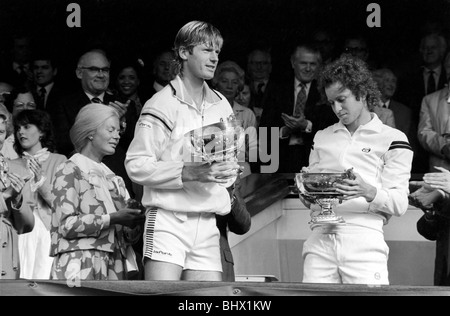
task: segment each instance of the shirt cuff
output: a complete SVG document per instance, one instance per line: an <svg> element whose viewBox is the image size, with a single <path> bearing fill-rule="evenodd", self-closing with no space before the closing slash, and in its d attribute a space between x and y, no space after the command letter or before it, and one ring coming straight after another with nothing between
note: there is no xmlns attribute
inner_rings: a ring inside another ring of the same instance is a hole
<svg viewBox="0 0 450 316"><path fill-rule="evenodd" d="M307 127L305 128L305 132L307 133L311 133L312 131L312 127L313 125L311 121L307 120Z"/></svg>

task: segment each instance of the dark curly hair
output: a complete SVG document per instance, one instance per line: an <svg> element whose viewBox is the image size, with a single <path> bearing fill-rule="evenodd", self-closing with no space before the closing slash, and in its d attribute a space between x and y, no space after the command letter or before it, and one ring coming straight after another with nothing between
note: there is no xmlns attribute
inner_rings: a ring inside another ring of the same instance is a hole
<svg viewBox="0 0 450 316"><path fill-rule="evenodd" d="M53 127L52 122L50 116L47 112L40 110L24 110L19 112L13 120L14 130L14 148L20 157L22 157L24 150L21 145L18 139L17 134L21 126L29 124L35 125L39 131L43 133L42 137L40 141L43 148L47 148L51 152L55 152L55 143L54 138Z"/></svg>
<svg viewBox="0 0 450 316"><path fill-rule="evenodd" d="M378 104L380 100L381 94L374 79L365 62L358 58L353 57L349 55L344 55L326 66L320 74L319 79L319 86L323 89L335 83L340 83L344 88L349 89L358 101L365 96L369 110L372 111L374 106Z"/></svg>

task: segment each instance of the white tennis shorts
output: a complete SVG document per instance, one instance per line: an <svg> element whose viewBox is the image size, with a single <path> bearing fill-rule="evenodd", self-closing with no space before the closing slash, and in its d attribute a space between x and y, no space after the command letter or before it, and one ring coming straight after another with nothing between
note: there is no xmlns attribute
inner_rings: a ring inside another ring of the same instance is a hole
<svg viewBox="0 0 450 316"><path fill-rule="evenodd" d="M153 260L172 263L181 266L185 270L212 271L217 271L222 272L219 241L220 235L219 231L216 225L215 213L189 213L175 212L158 209L158 210L147 210L144 237L144 257Z"/></svg>

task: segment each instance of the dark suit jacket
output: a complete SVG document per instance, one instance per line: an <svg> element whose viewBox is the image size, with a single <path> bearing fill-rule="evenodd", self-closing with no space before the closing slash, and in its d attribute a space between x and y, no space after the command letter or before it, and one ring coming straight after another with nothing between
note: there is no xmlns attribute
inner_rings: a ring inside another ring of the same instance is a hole
<svg viewBox="0 0 450 316"><path fill-rule="evenodd" d="M15 88L25 87L29 89L31 88L32 84L31 65L29 65L29 71L28 75L25 73L20 74L13 70L13 63L14 62L10 61L6 63L5 63L0 66L0 81L9 83L10 84Z"/></svg>
<svg viewBox="0 0 450 316"><path fill-rule="evenodd" d="M413 112L413 119L418 122L420 111L421 104L422 100L425 95L425 85L423 77L423 68L421 67L418 69L416 69L399 80L398 90L396 95L396 99L400 102L411 108ZM442 66L440 75L436 91L442 89L447 82L447 76L446 72L445 67Z"/></svg>
<svg viewBox="0 0 450 316"><path fill-rule="evenodd" d="M55 127L55 137L56 139L58 152L63 154L67 157L71 157L73 153L74 149L73 145L70 139L70 129L74 124L76 116L81 108L91 102L87 95L80 88L80 90L72 94L62 97L58 102L54 113L55 117L54 125ZM132 183L127 174L124 164L126 154L126 150L119 142L119 146L117 146L114 154L110 156L105 156L103 162L117 175L122 177L129 193L131 197L135 196ZM103 101L104 105L114 101L117 100L115 96L105 92Z"/></svg>
<svg viewBox="0 0 450 316"><path fill-rule="evenodd" d="M223 216L219 215L216 215L217 226L220 233L220 244L222 267L223 271L222 276L222 281L235 282L234 263L232 253L228 242L227 227L230 232L240 235L247 233L250 229L251 225L251 216L247 210L245 201L244 200L240 193L240 177L236 181L234 193L235 191L236 200L229 214Z"/></svg>
<svg viewBox="0 0 450 316"><path fill-rule="evenodd" d="M307 166L309 163L309 155L315 133L319 130L323 129L337 122L338 120L332 109L327 103L323 101L317 85L317 80L312 80L305 107L305 118L312 122L312 133L307 133L299 131L294 132L302 137L305 145L299 146L289 146L289 138L283 139L279 139L279 153L280 165L278 172L282 173L299 172L302 166ZM282 112L292 116L295 98L294 79L292 76L292 79L279 86L268 101L261 118L260 127L276 127L280 128L284 126L284 122L281 116ZM299 152L297 147L303 147ZM268 141L272 134L269 133Z"/></svg>
<svg viewBox="0 0 450 316"><path fill-rule="evenodd" d="M269 80L267 83L263 93L262 96L258 96L255 90L254 89L254 84L250 83L251 98L250 101L249 108L253 109L254 107L258 107L263 109L267 107L266 106L271 97L278 89L278 84L273 80Z"/></svg>
<svg viewBox="0 0 450 316"><path fill-rule="evenodd" d="M52 119L52 122L55 122L57 118L56 117L56 109L58 105L59 100L65 96L67 92L61 88L61 86L57 83L55 83L50 91L48 95L47 100L45 107L45 108L38 106L37 108L41 110L44 110L49 113ZM36 88L33 88L32 91L33 96L35 100L39 100L39 96Z"/></svg>
<svg viewBox="0 0 450 316"><path fill-rule="evenodd" d="M410 143L413 148L414 152L412 167L412 173L424 173L428 172L429 164L429 155L425 149L420 145L417 136L417 130L419 121L420 111L422 100L425 95L425 85L423 77L423 68L421 67L404 76L398 80L398 87L396 97L398 101L411 108L412 112L412 127ZM447 81L447 75L444 67L443 66L441 72L437 86L437 90L443 89Z"/></svg>
<svg viewBox="0 0 450 316"><path fill-rule="evenodd" d="M401 103L391 99L389 104L389 108L393 111L395 122L396 128L400 130L405 133L409 140L413 135L412 134L412 110L408 107L405 105Z"/></svg>

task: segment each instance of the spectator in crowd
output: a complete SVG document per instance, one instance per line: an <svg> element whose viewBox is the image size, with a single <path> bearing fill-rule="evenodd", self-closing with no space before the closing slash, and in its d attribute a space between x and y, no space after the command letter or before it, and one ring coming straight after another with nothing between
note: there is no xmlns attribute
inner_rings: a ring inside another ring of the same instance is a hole
<svg viewBox="0 0 450 316"><path fill-rule="evenodd" d="M240 164L244 169L244 173L240 176L245 177L251 173L251 166L249 162L257 163L257 142L256 119L254 112L247 107L242 106L235 101L239 91L243 88L245 73L239 65L232 61L226 61L219 64L215 72L212 82L213 87L223 94L231 105L236 119L243 122L243 127L246 132L246 140L241 151L240 159ZM255 160L250 162L250 157ZM252 151L252 156L249 155Z"/></svg>
<svg viewBox="0 0 450 316"><path fill-rule="evenodd" d="M51 275L52 279L67 280L74 283L81 280L126 280L130 274L137 272L137 264L131 244L139 237L144 218L140 210L127 208L127 202L130 197L122 179L116 175L102 162L104 155L112 155L118 146L120 135L120 121L118 113L113 107L100 104L88 104L79 111L69 134L77 153L72 156L57 169L51 193L54 195L51 227L52 242L50 255L54 257Z"/></svg>
<svg viewBox="0 0 450 316"><path fill-rule="evenodd" d="M140 88L141 80L141 66L137 60L127 60L125 61L120 61L116 71L118 71L115 78L115 84L118 100L124 104L129 102L125 116L126 122L126 130L121 136L120 144L126 151L134 135L135 126L143 105L148 98L144 95Z"/></svg>
<svg viewBox="0 0 450 316"><path fill-rule="evenodd" d="M244 81L244 85L241 91L239 91L235 99L236 102L245 107L250 108L251 98L251 94L249 82L247 78L245 78Z"/></svg>
<svg viewBox="0 0 450 316"><path fill-rule="evenodd" d="M412 109L413 120L411 123L413 127L412 134L416 136L410 140L415 153L413 163L412 173L425 173L429 171L429 152L422 146L418 136L418 129L420 122L420 115L424 97L429 94L439 90L443 89L447 81L447 74L442 64L444 60L447 45L445 37L437 33L423 35L420 42L420 52L422 60L420 67L411 67L412 69L404 74L399 81L398 92L398 100Z"/></svg>
<svg viewBox="0 0 450 316"><path fill-rule="evenodd" d="M31 91L25 88L21 88L13 90L10 104L7 107L11 109L11 122L13 122L15 116L17 116L21 111L26 110L33 110L37 108L33 95ZM14 148L15 137L12 131L10 135L5 141L2 150L3 155L7 158L12 160L20 157L19 156ZM11 128L13 125L11 123Z"/></svg>
<svg viewBox="0 0 450 316"><path fill-rule="evenodd" d="M18 244L18 235L29 233L34 228L34 219L32 211L28 206L23 204L22 191L27 180L21 176L27 173L24 167L20 175L9 169L9 162L0 154L0 186L1 190L0 199L0 238L2 246L0 249L0 270L1 272L0 279L19 279L20 275L20 266ZM7 136L11 133L11 129L7 125L11 125L10 115L5 106L0 104L0 149L2 146Z"/></svg>
<svg viewBox="0 0 450 316"><path fill-rule="evenodd" d="M272 57L269 49L261 48L255 48L248 54L247 61L247 75L250 80L251 102L250 108L254 111L258 126L267 100L271 93L277 89L274 81L269 79L272 71Z"/></svg>
<svg viewBox="0 0 450 316"><path fill-rule="evenodd" d="M17 33L12 36L11 43L11 50L9 55L5 59L1 61L2 65L0 72L0 76L1 80L7 82L16 88L19 87L26 87L27 89L31 89L33 77L31 66L32 42L31 38L28 34L22 33Z"/></svg>
<svg viewBox="0 0 450 316"><path fill-rule="evenodd" d="M397 88L397 78L393 71L387 68L381 68L373 71L373 76L380 90L381 94L381 98L379 106L383 108L390 109L393 113L394 117L395 125L394 127L400 130L406 134L409 140L416 136L411 133L412 129L411 125L412 121L412 112L410 108L403 104L395 100L394 96Z"/></svg>
<svg viewBox="0 0 450 316"><path fill-rule="evenodd" d="M6 125L8 129L6 134L7 134L6 138L3 142L0 151L1 155L5 157L12 158L12 159L17 158L17 156L13 147L14 139L13 133L12 116L11 112L8 108L12 109L13 100L11 100L14 96L13 90L13 86L5 82L0 82L0 106L2 110L7 117L9 124Z"/></svg>
<svg viewBox="0 0 450 316"><path fill-rule="evenodd" d="M293 75L290 80L281 85L268 101L262 116L260 127L268 128L269 133L271 128L275 127L279 128L279 154L280 164L278 172L285 173L300 172L301 168L308 165L308 159L313 137L315 132L332 124L338 120L329 105L325 103L322 97L323 93L319 90L316 79L321 65L321 56L319 51L308 43L300 43L293 49L290 59ZM270 140L274 137L270 132L267 141L259 140L265 144L270 144Z"/></svg>
<svg viewBox="0 0 450 316"><path fill-rule="evenodd" d="M30 279L50 279L50 273L53 260L50 256L50 233L53 197L51 193L51 186L57 167L66 160L65 156L55 153L55 147L52 123L48 113L41 110L23 110L14 117L14 147L19 157L15 162L27 169L32 176L23 189L23 203L33 211L35 225L33 231L27 234L19 236L19 251L21 266L21 278Z"/></svg>
<svg viewBox="0 0 450 316"><path fill-rule="evenodd" d="M121 132L124 133L127 126L126 120L126 115L128 103L124 104L118 101L116 96L108 90L110 79L110 61L103 50L95 49L83 53L77 62L76 75L80 82L80 88L72 94L62 97L59 101L56 107L54 125L58 152L68 157L73 153L73 145L70 141L69 132L70 128L74 123L75 118L79 110L85 105L90 103L103 104L113 107L118 110L121 118ZM132 184L124 168L124 163L126 148L118 146L113 155L104 157L104 163L116 174L122 177L130 194L134 197L134 193Z"/></svg>
<svg viewBox="0 0 450 316"><path fill-rule="evenodd" d="M313 43L316 48L320 51L322 59L322 65L326 65L335 59L336 49L336 40L331 31L324 29L319 29L314 32L313 37Z"/></svg>
<svg viewBox="0 0 450 316"><path fill-rule="evenodd" d="M43 52L36 53L32 59L31 66L33 74L34 86L32 90L33 96L36 102L38 109L47 111L54 122L56 118L54 114L58 101L65 93L61 86L57 81L58 68L56 62L56 58L51 55L50 53L42 51Z"/></svg>
<svg viewBox="0 0 450 316"><path fill-rule="evenodd" d="M14 88L13 86L6 82L0 82L0 103L4 105L8 104L8 99L10 99Z"/></svg>
<svg viewBox="0 0 450 316"><path fill-rule="evenodd" d="M230 196L224 185L238 175L239 165L234 161L221 161L210 163L192 161L190 153L181 151L185 139L184 135L191 131L229 118L233 111L227 100L209 88L205 81L213 78L223 41L221 34L213 25L200 21L190 21L179 30L174 41L174 47L179 65L180 73L170 84L170 89L166 88L157 93L145 104L136 128L135 136L128 150L125 164L128 173L133 181L144 186L142 204L147 208L144 241L145 280L201 280L220 281L222 268L220 259L219 232L216 223L215 214L224 215L230 212L231 205Z"/></svg>
<svg viewBox="0 0 450 316"><path fill-rule="evenodd" d="M448 86L425 96L422 101L418 131L418 139L421 146L426 150L429 155L429 161L428 172L433 172L435 167L443 167L450 171L450 114L448 101L449 97L449 88ZM445 67L450 67L450 52L445 60Z"/></svg>
<svg viewBox="0 0 450 316"><path fill-rule="evenodd" d="M348 54L352 56L360 59L365 62L370 70L374 70L378 68L375 61L370 54L370 50L369 48L368 41L364 35L358 34L353 35L348 35L344 40L343 54Z"/></svg>
<svg viewBox="0 0 450 316"><path fill-rule="evenodd" d="M175 56L173 51L169 50L164 50L158 54L153 62L153 73L154 79L151 92L150 97L157 92L161 91L170 81L174 79L176 75L175 64Z"/></svg>

